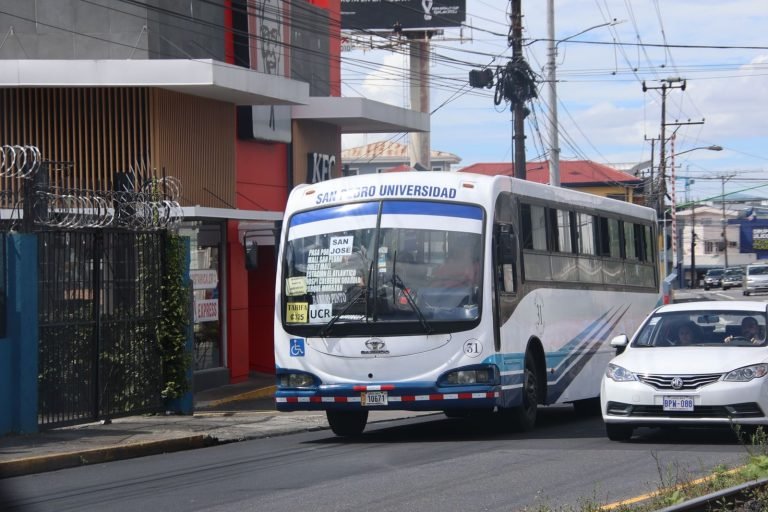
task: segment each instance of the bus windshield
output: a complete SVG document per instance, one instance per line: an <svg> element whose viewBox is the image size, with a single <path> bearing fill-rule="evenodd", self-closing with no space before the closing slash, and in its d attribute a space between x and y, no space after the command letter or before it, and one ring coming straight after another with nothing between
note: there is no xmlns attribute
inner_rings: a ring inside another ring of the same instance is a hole
<svg viewBox="0 0 768 512"><path fill-rule="evenodd" d="M483 210L478 206L424 201L396 201L392 200L347 204L298 213L292 216L288 224L287 243L283 253L284 263L283 287L284 325L288 331L300 335L397 334L445 332L471 328L479 319L481 280Z"/></svg>

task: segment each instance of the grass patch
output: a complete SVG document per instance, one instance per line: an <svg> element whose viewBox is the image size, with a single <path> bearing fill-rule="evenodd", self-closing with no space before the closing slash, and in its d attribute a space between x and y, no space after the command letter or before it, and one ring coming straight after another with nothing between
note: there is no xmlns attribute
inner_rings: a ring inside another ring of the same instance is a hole
<svg viewBox="0 0 768 512"><path fill-rule="evenodd" d="M746 453L744 464L732 469L724 465L713 468L708 476L696 478L691 470L674 464L663 468L656 458L659 477L659 486L641 497L608 504L602 503L597 497L597 492L593 490L593 496L580 499L576 505L550 506L547 499L539 493L536 500L541 502L520 510L526 512L652 512L697 498L768 477L768 436L762 427L748 431L735 424L733 430ZM748 512L768 510L768 486L753 491L739 503L726 502L718 503L709 509L713 512Z"/></svg>

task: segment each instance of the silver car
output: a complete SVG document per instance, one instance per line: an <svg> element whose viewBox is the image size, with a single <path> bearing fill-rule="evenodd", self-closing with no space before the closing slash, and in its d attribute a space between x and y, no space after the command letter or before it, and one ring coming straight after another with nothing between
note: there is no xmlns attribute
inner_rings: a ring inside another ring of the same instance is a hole
<svg viewBox="0 0 768 512"><path fill-rule="evenodd" d="M744 273L742 269L738 268L730 268L725 271L721 280L722 287L723 291L733 287L742 287L743 281Z"/></svg>
<svg viewBox="0 0 768 512"><path fill-rule="evenodd" d="M747 296L755 292L759 292L768 291L768 264L751 264L746 267L746 271L744 275L744 280L743 295Z"/></svg>

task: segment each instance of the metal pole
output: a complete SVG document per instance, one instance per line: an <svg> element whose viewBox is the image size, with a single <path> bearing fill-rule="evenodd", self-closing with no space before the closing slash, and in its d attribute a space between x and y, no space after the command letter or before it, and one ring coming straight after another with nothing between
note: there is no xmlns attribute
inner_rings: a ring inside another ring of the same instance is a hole
<svg viewBox="0 0 768 512"><path fill-rule="evenodd" d="M409 35L410 75L410 97L411 109L417 111L428 114L430 113L430 89L429 58L431 31L417 32ZM409 136L410 140L409 151L411 168L418 164L426 169L431 171L431 148L430 131L424 132L411 132Z"/></svg>
<svg viewBox="0 0 768 512"><path fill-rule="evenodd" d="M556 84L556 55L555 32L554 9L554 0L547 0L547 21L549 44L549 59L548 68L550 116L550 138L549 165L549 184L553 186L560 186L559 152L560 154L559 141Z"/></svg>
<svg viewBox="0 0 768 512"><path fill-rule="evenodd" d="M724 263L724 269L728 269L728 251L727 228L727 223L725 202L725 198L724 185L726 180L726 176L721 176L721 189L722 195L721 199L722 203L722 229L723 227L722 235L723 241Z"/></svg>

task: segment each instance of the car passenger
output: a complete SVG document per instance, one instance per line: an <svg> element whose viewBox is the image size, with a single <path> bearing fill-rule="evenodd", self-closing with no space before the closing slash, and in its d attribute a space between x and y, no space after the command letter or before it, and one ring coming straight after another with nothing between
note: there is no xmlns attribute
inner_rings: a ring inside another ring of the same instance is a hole
<svg viewBox="0 0 768 512"><path fill-rule="evenodd" d="M757 321L754 317L749 316L743 318L741 322L741 337L731 335L725 338L724 343L730 343L741 338L745 339L754 344L762 344L765 340L764 332L761 329Z"/></svg>
<svg viewBox="0 0 768 512"><path fill-rule="evenodd" d="M693 322L690 321L685 323L678 327L677 332L677 345L689 345L693 343L696 339L696 335L698 331L697 325Z"/></svg>

